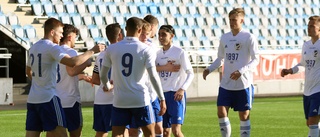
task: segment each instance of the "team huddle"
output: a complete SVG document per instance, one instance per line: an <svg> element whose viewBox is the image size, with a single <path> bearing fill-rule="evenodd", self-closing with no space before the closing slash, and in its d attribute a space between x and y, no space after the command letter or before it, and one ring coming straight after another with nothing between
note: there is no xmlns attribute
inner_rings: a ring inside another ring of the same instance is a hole
<svg viewBox="0 0 320 137"><path fill-rule="evenodd" d="M94 101L93 128L96 132L95 137L106 137L111 130L113 137L137 137L141 136L150 137L168 137L172 134L176 137L184 137L181 128L184 122L186 111L186 91L191 84L194 77L194 72L186 52L178 45L174 45L175 29L170 25L163 25L158 29L158 19L151 15L147 15L143 18L131 17L126 22L126 36L118 23L106 25L106 35L110 43L107 50L105 44L98 44L80 55L73 49L79 30L72 25L61 23L58 19L50 18L44 23L44 38L40 40L30 48L26 72L32 83L27 103L26 137L39 137L42 131L46 131L48 137L67 137L67 128L70 137L81 137L82 123L81 100L78 84L78 80L83 80L99 86ZM217 101L219 123L221 135L225 137L231 137L231 125L228 117L229 109L232 108L239 113L241 137L249 137L251 129L250 118L250 111L252 106L254 89L253 84L253 70L259 63L258 43L254 35L242 29L245 13L242 8L236 8L229 12L229 19L231 31L221 36L217 59L207 68L203 72L203 79L223 64L223 75L221 79ZM298 72L298 66L307 66L306 74L314 74L317 59L313 48L307 47L316 43L320 36L320 32L315 30L320 30L320 16L309 17L308 32L312 40L306 42L303 49L305 58L301 59L301 63L291 69L283 69L281 76ZM309 86L304 95L304 108L310 137L319 137L319 101L315 101L319 95ZM82 74L83 70L92 64L91 59L94 53L99 53L95 61L92 77ZM157 34L160 45L155 45L152 39ZM310 82L314 88L320 85L306 80L306 86ZM311 52L313 56L307 56L306 52Z"/></svg>

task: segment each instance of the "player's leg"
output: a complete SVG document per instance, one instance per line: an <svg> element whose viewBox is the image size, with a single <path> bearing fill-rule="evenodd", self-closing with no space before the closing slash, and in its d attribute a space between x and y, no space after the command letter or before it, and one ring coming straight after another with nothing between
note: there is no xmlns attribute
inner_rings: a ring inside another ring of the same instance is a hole
<svg viewBox="0 0 320 137"><path fill-rule="evenodd" d="M319 135L319 124L318 126L320 115L320 108L319 110L320 104L320 93L316 93L309 96L310 97L304 96L307 98L306 101L308 102L305 102L305 99L304 97L304 103L307 103L309 107L307 113L308 111L307 120L307 124L309 127L309 137L318 137Z"/></svg>
<svg viewBox="0 0 320 137"><path fill-rule="evenodd" d="M169 112L169 113L171 116L171 128L172 132L175 137L184 137L184 136L181 129L182 123L183 125L186 109L186 92L184 92L184 96L181 100L177 101L173 99L174 100L167 100L170 102L168 106L172 107L171 108ZM175 91L173 94L172 94L174 98Z"/></svg>
<svg viewBox="0 0 320 137"><path fill-rule="evenodd" d="M231 92L223 88L219 87L219 91L217 101L217 113L219 120L220 131L222 136L223 137L230 137L231 135L231 125L228 116L228 112L231 105L232 107L232 96Z"/></svg>
<svg viewBox="0 0 320 137"><path fill-rule="evenodd" d="M43 129L41 121L37 107L40 105L27 103L27 108L26 125L26 137L39 137Z"/></svg>
<svg viewBox="0 0 320 137"><path fill-rule="evenodd" d="M162 116L159 116L160 108L160 104L158 99L156 99L156 100L152 102L152 106L154 111L155 119L155 131L156 137L163 137L163 132L162 121L162 119L163 121Z"/></svg>
<svg viewBox="0 0 320 137"><path fill-rule="evenodd" d="M165 99L166 103L167 109L164 115L162 116L163 120L162 123L163 121L163 136L166 137L170 137L171 135L171 130L172 122L171 124L172 119L171 115L172 109L173 108L169 106L171 101L168 100L174 100L174 94L171 90L171 92L164 92L164 97L165 95L166 101Z"/></svg>
<svg viewBox="0 0 320 137"><path fill-rule="evenodd" d="M64 108L64 110L66 117L67 124L67 128L69 132L69 136L72 137L77 137L81 136L81 134L83 123L82 112L81 108L81 104L78 102L76 102L73 107L69 108Z"/></svg>
<svg viewBox="0 0 320 137"><path fill-rule="evenodd" d="M142 126L141 128L143 132L144 137L155 137L155 133L154 129L155 127L155 123L152 123L146 126Z"/></svg>
<svg viewBox="0 0 320 137"><path fill-rule="evenodd" d="M235 101L234 106L234 111L239 111L240 127L240 136L243 137L250 137L251 126L250 121L250 111L252 107L253 97L254 90L252 84L251 86L243 90L233 92L233 100Z"/></svg>
<svg viewBox="0 0 320 137"><path fill-rule="evenodd" d="M131 137L142 137L142 133L143 135L141 128L138 127L136 123L134 118L132 118L131 124L128 126L131 128L128 129L129 135Z"/></svg>
<svg viewBox="0 0 320 137"><path fill-rule="evenodd" d="M108 104L104 105L105 104L97 105L99 104L94 104L94 112L93 116L94 116L93 124L93 128L96 132L96 136L94 137L107 137L108 135L108 131L111 131L112 129L111 122L112 108L112 104Z"/></svg>
<svg viewBox="0 0 320 137"><path fill-rule="evenodd" d="M63 137L67 137L66 127L66 123L65 114L60 102L60 99L56 96L54 96L50 102L44 103L41 104L41 108L40 112L42 121L45 121L41 124L43 124L43 128L47 133L47 135L51 136Z"/></svg>
<svg viewBox="0 0 320 137"><path fill-rule="evenodd" d="M126 126L130 124L132 119L132 113L130 108L119 108L113 107L112 112L112 130L112 137L123 137L125 133L126 127Z"/></svg>

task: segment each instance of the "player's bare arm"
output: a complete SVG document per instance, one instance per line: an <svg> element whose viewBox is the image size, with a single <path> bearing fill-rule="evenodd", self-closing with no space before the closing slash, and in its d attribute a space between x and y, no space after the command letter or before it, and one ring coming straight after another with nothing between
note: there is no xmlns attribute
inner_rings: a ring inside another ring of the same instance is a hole
<svg viewBox="0 0 320 137"><path fill-rule="evenodd" d="M63 58L61 59L60 63L61 63L67 66L72 67L80 65L89 59L94 53L98 53L99 52L104 51L105 47L105 45L103 44L98 44L96 45L91 49L87 51L82 54L71 58L69 55L67 55Z"/></svg>
<svg viewBox="0 0 320 137"><path fill-rule="evenodd" d="M89 59L83 63L82 64L78 66L70 67L66 66L66 69L69 76L75 76L84 72L82 71L87 67L91 66L92 62L91 59Z"/></svg>
<svg viewBox="0 0 320 137"><path fill-rule="evenodd" d="M93 71L92 76L91 83L96 85L100 85L100 79L99 74L98 74L94 72Z"/></svg>
<svg viewBox="0 0 320 137"><path fill-rule="evenodd" d="M289 69L282 69L281 73L281 77L283 77L289 74L293 74L293 70L291 68Z"/></svg>
<svg viewBox="0 0 320 137"><path fill-rule="evenodd" d="M26 68L26 72L27 76L31 81L32 79L32 72L31 67L27 66Z"/></svg>

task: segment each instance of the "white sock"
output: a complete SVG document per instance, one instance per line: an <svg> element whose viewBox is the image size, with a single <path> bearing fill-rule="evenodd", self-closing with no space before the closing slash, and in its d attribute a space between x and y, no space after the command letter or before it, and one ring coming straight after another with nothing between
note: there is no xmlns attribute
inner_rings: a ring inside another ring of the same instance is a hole
<svg viewBox="0 0 320 137"><path fill-rule="evenodd" d="M156 137L163 137L163 134L156 134Z"/></svg>
<svg viewBox="0 0 320 137"><path fill-rule="evenodd" d="M220 131L222 136L223 137L230 137L231 135L231 125L228 117L223 117L225 118L219 118Z"/></svg>
<svg viewBox="0 0 320 137"><path fill-rule="evenodd" d="M250 120L246 120L248 121L240 121L240 137L250 137L250 131L251 127L250 124Z"/></svg>
<svg viewBox="0 0 320 137"><path fill-rule="evenodd" d="M143 133L141 128L139 128L138 131L138 137L143 137Z"/></svg>
<svg viewBox="0 0 320 137"><path fill-rule="evenodd" d="M309 125L309 133L308 137L319 137L319 128L318 124L314 125Z"/></svg>

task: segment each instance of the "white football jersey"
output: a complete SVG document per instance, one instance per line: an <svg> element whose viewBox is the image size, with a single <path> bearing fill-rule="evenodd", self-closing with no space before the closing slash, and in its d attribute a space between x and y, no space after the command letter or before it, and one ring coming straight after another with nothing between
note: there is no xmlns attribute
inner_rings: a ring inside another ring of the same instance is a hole
<svg viewBox="0 0 320 137"><path fill-rule="evenodd" d="M80 104L81 99L79 89L79 80L77 75L75 76L69 76L66 69L66 65L59 63L57 67L57 82L56 89L58 97L61 99L61 103L63 108L68 108L73 107L76 102L79 102ZM74 57L78 55L77 51L71 48L66 45L62 45L61 47L65 53L66 52L70 57Z"/></svg>
<svg viewBox="0 0 320 137"><path fill-rule="evenodd" d="M114 99L113 106L120 108L129 108L142 107L146 106L150 104L150 93L146 84L146 82L149 78L145 73L146 69L151 67L155 67L155 58L156 54L153 52L149 46L139 41L139 39L135 37L127 37L121 41L117 43L109 45L105 58L103 60L103 65L112 69L111 73L112 73L114 85Z"/></svg>
<svg viewBox="0 0 320 137"><path fill-rule="evenodd" d="M320 40L317 41L313 44L311 40L305 42L302 48L301 58L300 63L293 67L293 73L297 73L299 69L298 66L304 66L305 68L305 76L304 91L304 95L309 96L316 93L320 92L320 72L319 74L320 66Z"/></svg>
<svg viewBox="0 0 320 137"><path fill-rule="evenodd" d="M56 68L59 61L67 54L61 50L60 46L47 39L41 39L32 46L29 50L29 54L27 66L31 67L32 73L32 83L28 97L27 102L30 103L43 103L48 102L52 99L54 95L58 95L56 93Z"/></svg>
<svg viewBox="0 0 320 137"><path fill-rule="evenodd" d="M189 71L193 74L193 69L189 60L187 54L182 48L175 46L171 46L168 50L164 51L163 50L162 48L157 52L156 65L166 65L168 61L174 61L174 64L182 66L178 72L169 72L163 71L159 72L159 74L161 81L162 87L164 91L165 92L172 91L176 91L180 89L181 88L186 89L188 88L190 84L186 85L184 85L187 79L187 73L185 72Z"/></svg>
<svg viewBox="0 0 320 137"><path fill-rule="evenodd" d="M157 94L153 86L152 85L151 81L149 80L151 79L147 80L147 86L149 89L151 100L152 102L156 100L157 98ZM149 40L145 43L150 46L154 52L154 53L158 53L157 52L159 49L159 47L158 47L154 44L148 39ZM146 75L148 75L147 71L146 73L145 71Z"/></svg>
<svg viewBox="0 0 320 137"><path fill-rule="evenodd" d="M259 63L259 59L258 44L256 38L250 33L242 30L234 37L231 31L221 36L220 44L218 50L218 57L208 68L210 72L216 69L222 65L222 61L224 60L223 65L224 63L223 74L222 79L219 86L228 90L241 90L249 87L253 82L253 71ZM237 80L232 80L230 77L231 73L238 70L241 74L241 77Z"/></svg>
<svg viewBox="0 0 320 137"><path fill-rule="evenodd" d="M104 92L103 89L103 84L101 83L98 90L97 89L97 94L96 92L95 97L94 104L113 104L113 96L114 98L113 89L112 91ZM102 65L103 59L106 53L106 51L101 52L99 55L98 55L96 59L94 68L93 73L95 73L99 75L101 71L101 67ZM107 74L106 76L108 76Z"/></svg>

